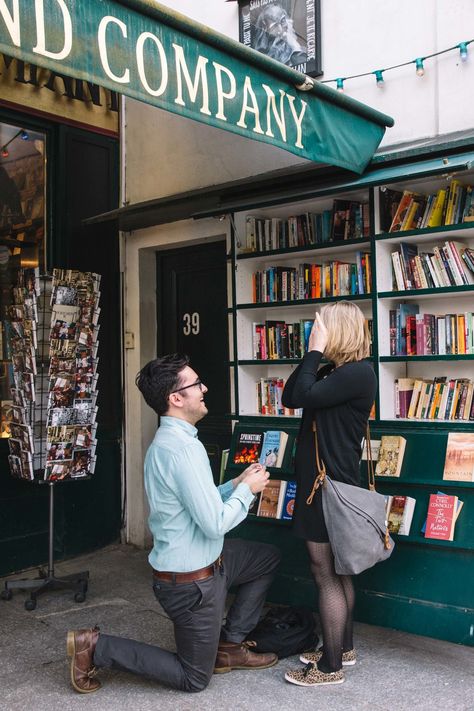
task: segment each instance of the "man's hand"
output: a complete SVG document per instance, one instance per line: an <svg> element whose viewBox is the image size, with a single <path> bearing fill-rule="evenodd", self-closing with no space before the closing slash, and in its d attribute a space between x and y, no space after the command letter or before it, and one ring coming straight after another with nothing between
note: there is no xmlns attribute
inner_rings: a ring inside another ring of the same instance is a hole
<svg viewBox="0 0 474 711"><path fill-rule="evenodd" d="M265 468L257 462L250 464L245 470L243 470L239 476L235 477L232 482L235 489L243 480L246 474Z"/></svg>
<svg viewBox="0 0 474 711"><path fill-rule="evenodd" d="M249 466L242 474L242 482L247 484L253 494L257 494L263 490L270 476L270 475L262 465L258 464L254 464Z"/></svg>
<svg viewBox="0 0 474 711"><path fill-rule="evenodd" d="M328 332L318 312L315 313L315 318L309 339L308 348L309 351L318 351L324 354L328 338Z"/></svg>

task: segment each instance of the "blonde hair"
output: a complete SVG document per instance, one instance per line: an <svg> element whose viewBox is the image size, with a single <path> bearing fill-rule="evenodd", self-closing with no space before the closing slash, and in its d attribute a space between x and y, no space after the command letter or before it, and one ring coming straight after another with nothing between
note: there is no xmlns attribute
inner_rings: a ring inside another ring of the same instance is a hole
<svg viewBox="0 0 474 711"><path fill-rule="evenodd" d="M320 315L322 320L328 331L328 339L324 354L327 359L333 362L338 366L344 363L362 360L370 355L370 336L364 316L361 310L355 303L345 301L325 305L321 308Z"/></svg>

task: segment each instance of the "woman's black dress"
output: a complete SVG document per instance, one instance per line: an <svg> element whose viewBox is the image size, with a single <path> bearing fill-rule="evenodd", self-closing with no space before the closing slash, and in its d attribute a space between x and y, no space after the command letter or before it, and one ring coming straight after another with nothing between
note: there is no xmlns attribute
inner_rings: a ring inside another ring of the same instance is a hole
<svg viewBox="0 0 474 711"><path fill-rule="evenodd" d="M318 437L319 453L326 466L327 472L334 480L356 485L360 483L359 465L361 454L361 443L366 431L367 421L375 398L377 383L375 374L369 360L347 363L337 368L331 363L318 369L323 355L318 351L310 351L304 357L301 363L289 378L284 389L282 400L285 407L304 409L296 450L295 465L297 488L293 524L293 530L296 536L315 542L329 542L322 509L321 488L316 493L310 506L305 502L311 491L316 474L314 436L312 429L312 419L316 418Z"/></svg>

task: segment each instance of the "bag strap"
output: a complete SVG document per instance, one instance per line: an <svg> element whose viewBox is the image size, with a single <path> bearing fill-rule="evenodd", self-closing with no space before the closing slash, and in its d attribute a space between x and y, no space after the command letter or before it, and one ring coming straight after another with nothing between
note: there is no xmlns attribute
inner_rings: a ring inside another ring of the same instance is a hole
<svg viewBox="0 0 474 711"><path fill-rule="evenodd" d="M326 469L324 462L320 459L318 443L316 421L314 417L312 423L315 446L316 468L317 473L312 488L311 492L306 501L309 506L312 503L314 496L320 485L322 485L325 479L327 474Z"/></svg>
<svg viewBox="0 0 474 711"><path fill-rule="evenodd" d="M316 469L317 473L312 488L311 492L306 501L307 505L311 505L315 494L319 487L323 484L327 474L326 468L324 462L320 459L317 432L316 420L313 417L312 426L314 437L315 447ZM374 465L372 457L370 430L369 423L367 423L366 432L367 464L368 462L368 487L370 491L375 491L375 476Z"/></svg>
<svg viewBox="0 0 474 711"><path fill-rule="evenodd" d="M370 491L376 491L375 482L375 473L374 464L372 456L371 443L371 436L369 423L367 421L366 432L366 443L367 457L368 479L368 487Z"/></svg>

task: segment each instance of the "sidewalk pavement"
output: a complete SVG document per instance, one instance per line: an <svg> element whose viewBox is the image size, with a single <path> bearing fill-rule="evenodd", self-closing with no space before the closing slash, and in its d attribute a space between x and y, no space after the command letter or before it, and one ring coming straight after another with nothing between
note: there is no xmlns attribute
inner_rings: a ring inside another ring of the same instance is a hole
<svg viewBox="0 0 474 711"><path fill-rule="evenodd" d="M0 600L0 705L3 711L96 711L190 711L197 708L201 711L251 711L264 708L281 711L297 707L299 711L319 709L333 711L430 711L434 708L474 711L474 653L472 648L365 624L356 624L357 665L347 670L345 683L334 687L308 688L291 685L282 678L286 670L299 666L297 657L282 660L270 669L258 671L235 671L213 677L208 688L196 695L167 689L147 680L123 672L100 670L99 677L104 686L98 692L88 695L76 694L69 685L69 669L65 653L66 630L99 625L103 632L130 637L174 650L172 625L153 596L146 552L128 546L113 545L99 551L56 565L56 575L90 570L90 584L86 602L79 604L74 602L71 593L66 591L51 593L39 598L36 610L29 612L24 609L25 592L15 591L11 601ZM12 577L35 577L35 571Z"/></svg>

